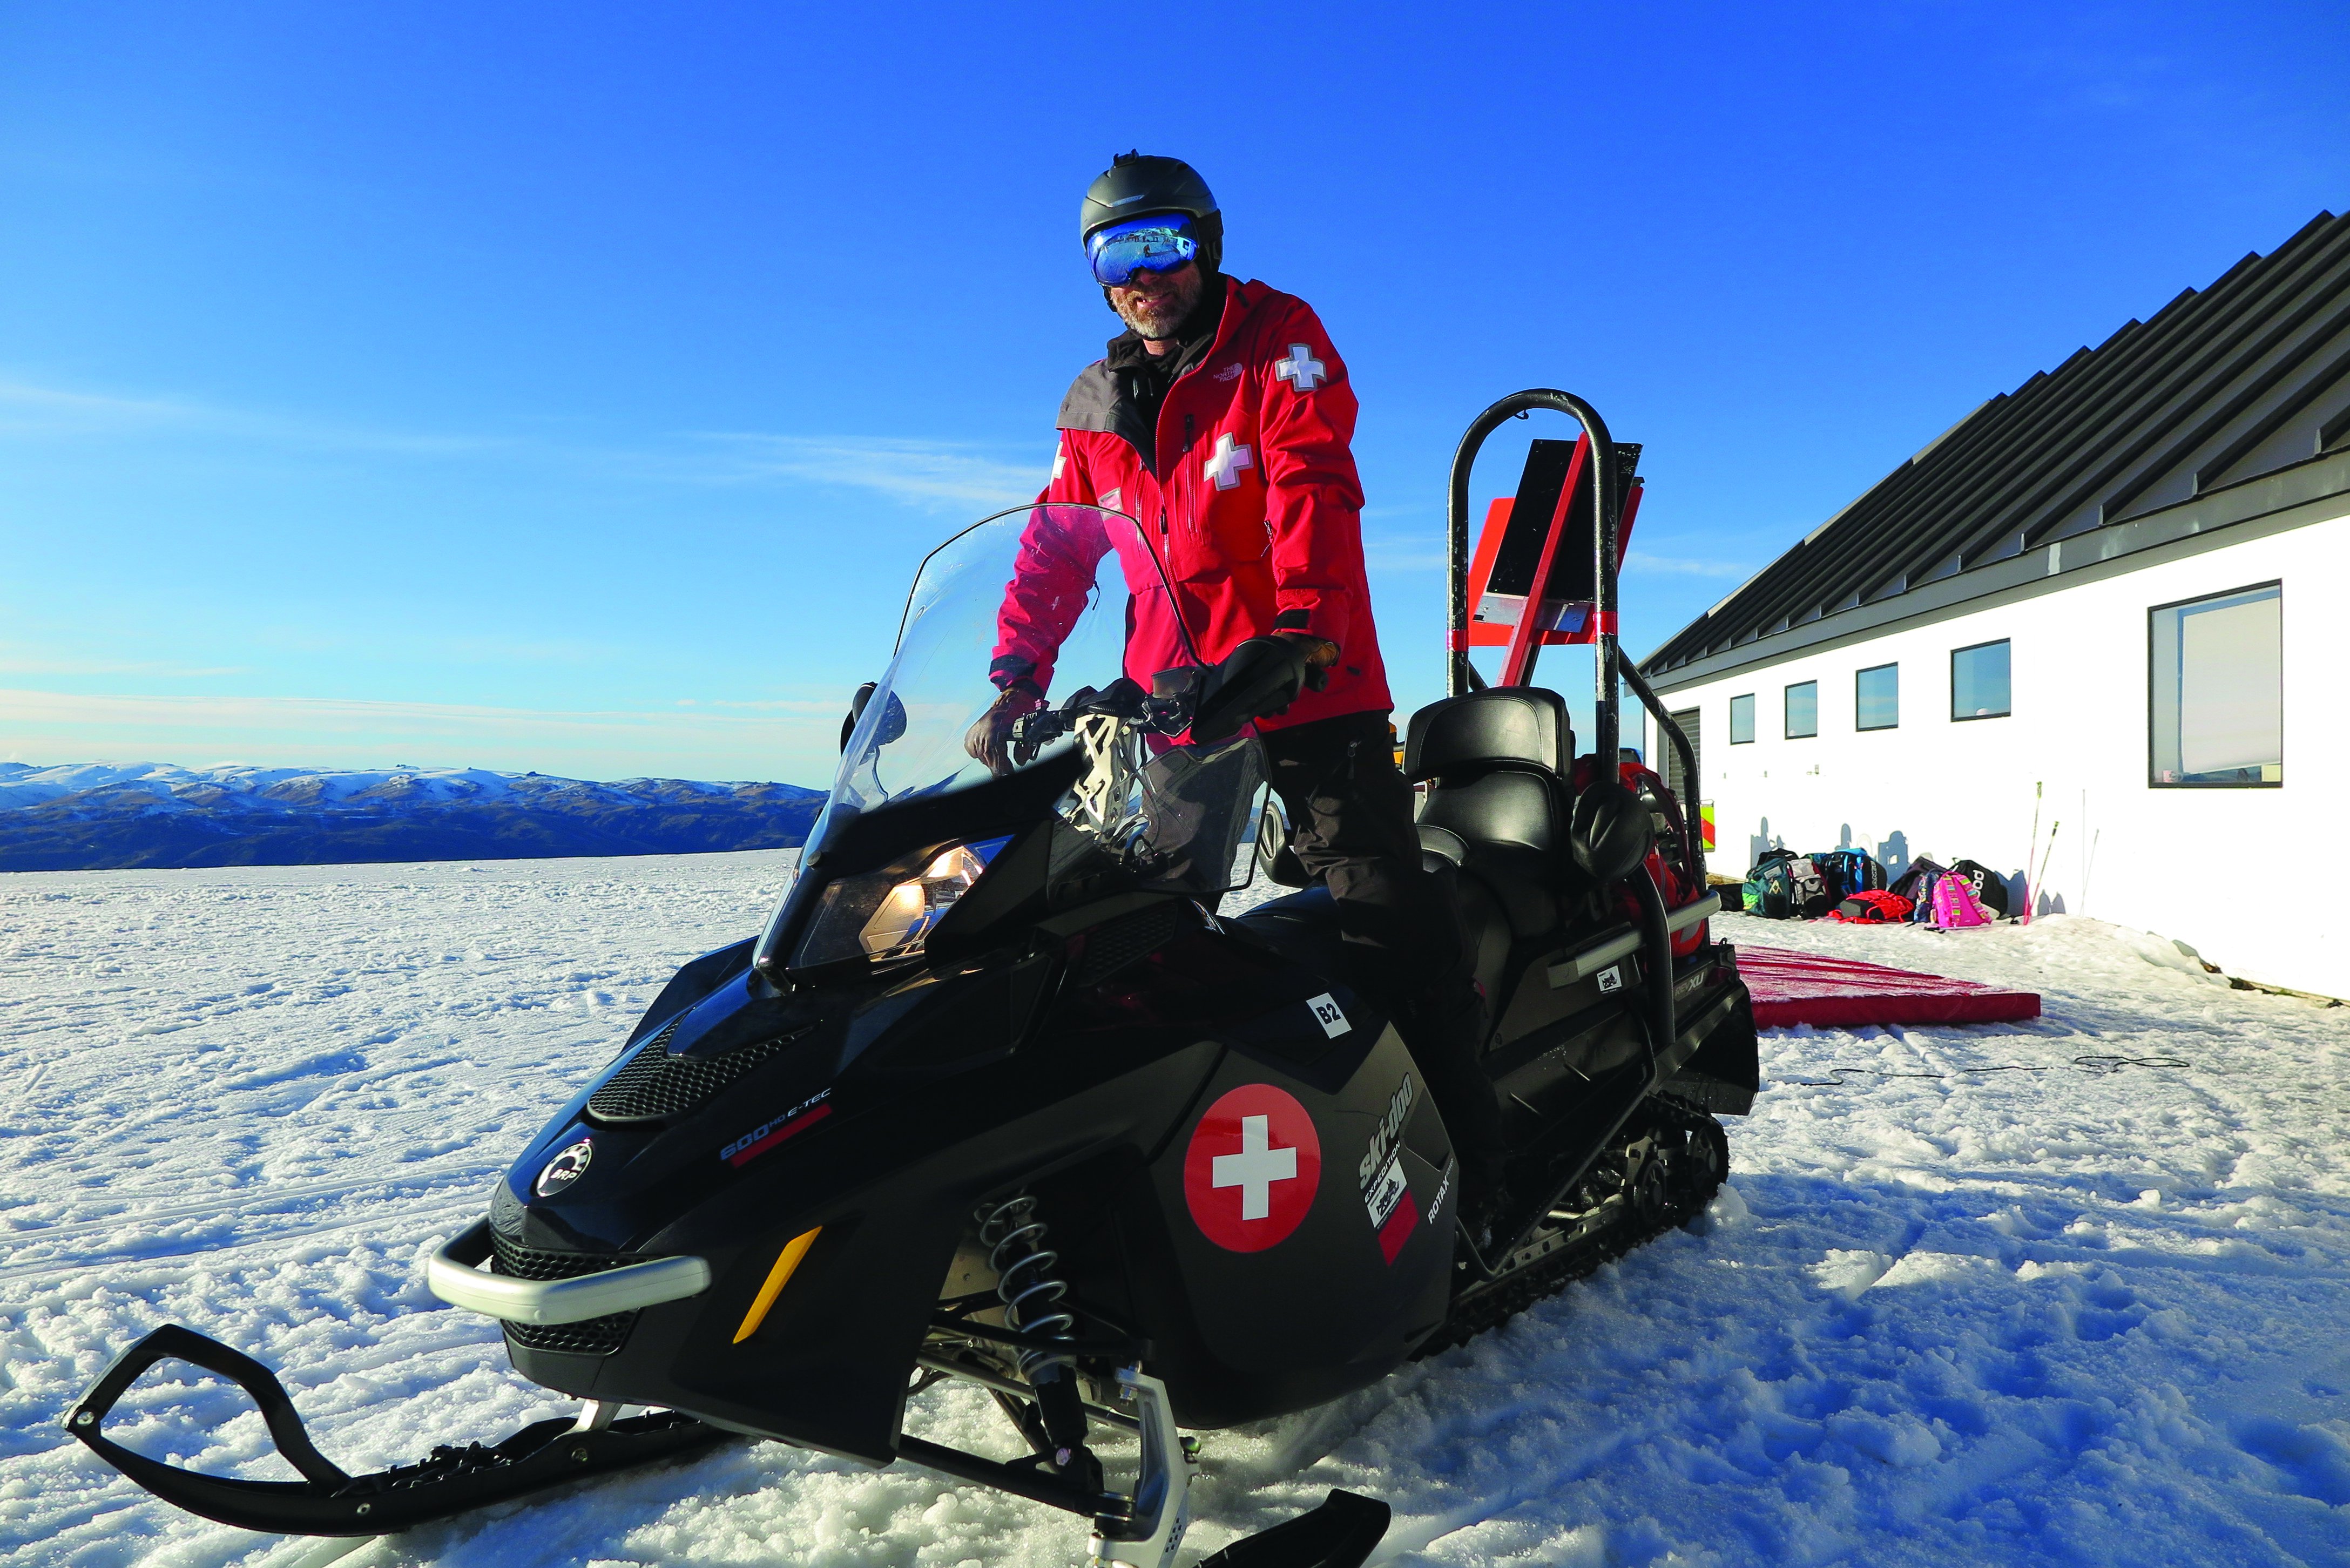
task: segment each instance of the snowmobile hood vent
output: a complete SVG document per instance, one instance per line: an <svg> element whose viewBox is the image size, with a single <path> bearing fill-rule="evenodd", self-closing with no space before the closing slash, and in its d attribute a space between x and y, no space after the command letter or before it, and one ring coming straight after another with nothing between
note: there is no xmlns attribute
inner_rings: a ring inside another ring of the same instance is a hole
<svg viewBox="0 0 2350 1568"><path fill-rule="evenodd" d="M501 1325L510 1337L527 1349L600 1355L613 1355L622 1347L639 1314L633 1311L573 1323L544 1325L507 1323ZM604 1272L642 1261L633 1254L588 1254L525 1248L492 1229L494 1271L499 1273L529 1280L569 1279Z"/></svg>
<svg viewBox="0 0 2350 1568"><path fill-rule="evenodd" d="M589 1098L588 1115L606 1123L619 1123L655 1120L681 1115L704 1103L749 1071L769 1060L806 1032L795 1031L710 1057L671 1056L667 1048L682 1018L665 1025Z"/></svg>
<svg viewBox="0 0 2350 1568"><path fill-rule="evenodd" d="M1146 957L1184 933L1202 927L1198 908L1185 900L1154 905L1106 923L1087 934L1085 950L1072 982L1078 989L1099 983L1136 961Z"/></svg>

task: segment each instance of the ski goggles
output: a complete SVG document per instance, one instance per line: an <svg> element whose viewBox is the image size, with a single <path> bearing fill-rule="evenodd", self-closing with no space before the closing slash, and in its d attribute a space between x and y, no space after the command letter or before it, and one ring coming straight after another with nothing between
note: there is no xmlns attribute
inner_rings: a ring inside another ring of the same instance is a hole
<svg viewBox="0 0 2350 1568"><path fill-rule="evenodd" d="M1200 250L1198 233L1191 216L1179 213L1151 215L1106 226L1087 236L1086 248L1095 279L1105 286L1124 286L1139 272L1171 272L1197 259Z"/></svg>

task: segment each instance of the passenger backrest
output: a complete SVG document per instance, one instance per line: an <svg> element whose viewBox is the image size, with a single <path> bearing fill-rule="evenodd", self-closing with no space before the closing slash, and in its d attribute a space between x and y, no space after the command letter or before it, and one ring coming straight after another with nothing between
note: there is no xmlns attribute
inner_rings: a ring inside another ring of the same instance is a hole
<svg viewBox="0 0 2350 1568"><path fill-rule="evenodd" d="M1565 701L1555 691L1536 688L1492 689L1446 700L1414 714L1408 733L1405 763L1408 778L1430 785L1419 819L1420 826L1446 830L1468 846L1461 868L1487 884L1520 939L1532 939L1555 928L1559 909L1552 890L1566 866L1567 802L1565 781L1572 774L1573 734Z"/></svg>
<svg viewBox="0 0 2350 1568"><path fill-rule="evenodd" d="M1488 690L1447 699L1413 714L1407 737L1405 768L1410 782L1461 780L1500 766L1543 772L1561 780L1571 775L1574 737L1564 697L1547 689L1523 687Z"/></svg>

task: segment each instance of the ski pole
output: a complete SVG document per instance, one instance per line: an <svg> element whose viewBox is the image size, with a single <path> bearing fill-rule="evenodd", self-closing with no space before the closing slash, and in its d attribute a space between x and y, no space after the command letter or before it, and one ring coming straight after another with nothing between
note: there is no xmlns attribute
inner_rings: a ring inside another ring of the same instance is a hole
<svg viewBox="0 0 2350 1568"><path fill-rule="evenodd" d="M2052 822L2050 839L2041 857L2040 870L2043 875L2048 859L2053 856L2054 845L2061 826L2061 821ZM2025 923L2029 923L2030 907L2027 903L2027 919ZM2037 886L2037 877L2033 885Z"/></svg>
<svg viewBox="0 0 2350 1568"><path fill-rule="evenodd" d="M2033 857L2037 853L2039 842L2037 834L2044 781L2035 781L2035 799L2034 813L2024 867L2025 878L2022 923L2028 925L2032 916L2032 902L2036 885L2031 875L2033 867Z"/></svg>

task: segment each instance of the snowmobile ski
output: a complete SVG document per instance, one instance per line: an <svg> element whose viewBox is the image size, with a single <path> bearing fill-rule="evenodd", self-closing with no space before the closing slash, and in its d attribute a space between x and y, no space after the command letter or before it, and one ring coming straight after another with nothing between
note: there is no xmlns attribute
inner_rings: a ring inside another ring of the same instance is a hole
<svg viewBox="0 0 2350 1568"><path fill-rule="evenodd" d="M527 1426L494 1446L439 1447L421 1463L352 1477L318 1452L277 1377L242 1352L178 1324L153 1330L116 1360L76 1405L67 1422L72 1435L146 1490L193 1513L239 1528L277 1533L328 1536L370 1536L394 1532L563 1483L693 1452L730 1436L690 1417L663 1413L621 1417L610 1407L593 1406L577 1419L554 1418ZM103 1422L123 1393L149 1368L167 1359L186 1362L238 1384L260 1408L276 1449L305 1479L290 1483L203 1475L129 1450L103 1434Z"/></svg>

